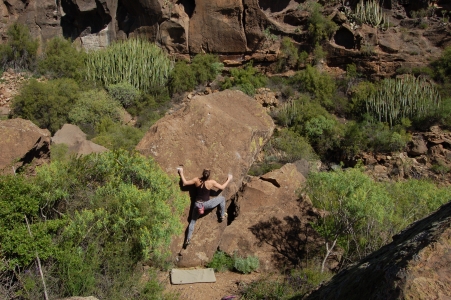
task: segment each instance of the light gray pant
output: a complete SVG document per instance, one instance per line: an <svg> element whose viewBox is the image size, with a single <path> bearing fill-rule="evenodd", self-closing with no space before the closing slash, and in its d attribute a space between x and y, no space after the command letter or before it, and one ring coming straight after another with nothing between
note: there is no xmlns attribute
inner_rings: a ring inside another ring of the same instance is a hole
<svg viewBox="0 0 451 300"><path fill-rule="evenodd" d="M217 197L213 198L205 202L203 202L204 208L206 210L212 209L219 205L220 207L220 213L221 217L224 217L225 209L225 199L222 195ZM195 203L192 211L192 215L188 230L187 239L188 240L190 240L192 236L194 229L195 224L199 216L198 209Z"/></svg>

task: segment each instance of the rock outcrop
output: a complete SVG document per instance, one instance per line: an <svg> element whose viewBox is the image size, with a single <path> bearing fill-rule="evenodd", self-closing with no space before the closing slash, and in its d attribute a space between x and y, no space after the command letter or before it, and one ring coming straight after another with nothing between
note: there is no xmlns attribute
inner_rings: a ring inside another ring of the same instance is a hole
<svg viewBox="0 0 451 300"><path fill-rule="evenodd" d="M309 223L314 221L317 215L310 201L302 200L297 193L305 181L305 177L298 171L295 164L286 164L280 169L268 173L259 177L252 177L244 185L234 202L237 215L231 224L225 229L220 242L219 249L231 255L236 254L243 257L250 256L257 256L260 261L260 269L266 271L284 270L284 268L299 267L304 262L307 255L311 255L321 249L324 240L313 230Z"/></svg>
<svg viewBox="0 0 451 300"><path fill-rule="evenodd" d="M64 124L62 128L56 132L52 139L52 144L66 144L68 147L68 154L83 155L94 153L99 153L107 151L108 149L100 145L96 144L91 141L87 140L86 135L78 126L70 124Z"/></svg>
<svg viewBox="0 0 451 300"><path fill-rule="evenodd" d="M412 140L407 146L404 152L383 154L383 153L374 154L370 153L361 154L353 158L354 162L361 160L365 166L366 172L378 181L386 181L408 179L429 179L444 185L451 185L451 133L444 131L437 126L432 126L428 132L417 132L412 135Z"/></svg>
<svg viewBox="0 0 451 300"><path fill-rule="evenodd" d="M311 300L318 299L324 300L329 299L382 299L386 300L395 299L451 299L451 201L429 216L416 222L399 234L393 237L393 242L383 247L359 262L343 270L332 278L329 282L312 293L307 299Z"/></svg>
<svg viewBox="0 0 451 300"><path fill-rule="evenodd" d="M256 100L239 91L228 90L204 96L196 96L185 107L161 119L151 127L144 137L136 147L138 151L147 156L151 156L156 160L163 170L170 174L177 174L176 167L183 164L185 176L190 178L200 176L203 168L211 168L212 178L220 182L224 182L228 173L234 174L233 180L222 193L228 200L237 193L244 178L258 153L270 137L274 129L274 124L271 118ZM197 221L195 231L190 245L178 259L179 266L197 266L210 259L218 247L220 237L226 226L225 222L219 224L214 213L209 212ZM184 234L174 240L171 247L172 253L176 254L180 252L184 239ZM187 207L182 222L187 226L190 208Z"/></svg>
<svg viewBox="0 0 451 300"><path fill-rule="evenodd" d="M49 156L49 148L51 133L46 129L41 129L29 120L26 120L19 118L1 121L0 122L0 135L2 138L2 144L0 154L0 169L2 173L9 174L14 173L17 169L21 168L30 163L35 159L43 158ZM43 162L35 161L34 163L38 165Z"/></svg>

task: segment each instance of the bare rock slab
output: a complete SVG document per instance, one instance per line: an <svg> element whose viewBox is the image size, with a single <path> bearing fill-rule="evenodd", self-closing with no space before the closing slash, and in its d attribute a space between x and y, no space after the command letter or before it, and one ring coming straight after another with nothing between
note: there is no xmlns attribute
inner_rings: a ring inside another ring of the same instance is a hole
<svg viewBox="0 0 451 300"><path fill-rule="evenodd" d="M243 187L236 200L239 213L231 225L227 227L222 236L219 248L230 255L237 254L242 257L251 256L257 256L260 261L260 268L269 271L299 264L308 248L313 245L318 236L308 224L314 218L306 212L311 209L311 203L300 200L297 192L302 186L306 178L297 170L296 164L285 164L281 169L273 171L259 177L252 177Z"/></svg>
<svg viewBox="0 0 451 300"><path fill-rule="evenodd" d="M13 172L11 167L16 165L17 162L23 158L38 144L43 140L50 138L51 134L47 129L41 129L31 121L19 118L1 121L0 122L0 134L2 141L0 155L0 170L4 170L4 172L11 173Z"/></svg>
<svg viewBox="0 0 451 300"><path fill-rule="evenodd" d="M272 135L274 128L274 124L271 118L260 104L252 98L239 91L228 90L204 96L195 96L185 108L163 118L151 127L136 148L141 153L146 156L152 156L165 172L176 175L176 167L183 164L185 176L189 178L200 176L202 169L209 168L212 173L211 177L221 183L226 180L228 172L234 175L233 180L222 193L227 199L236 194L241 185L243 179L254 161L257 154ZM198 266L209 260L217 249L222 232L226 227L225 222L219 224L215 213L208 213L197 221L191 245L178 257L179 267L190 266ZM174 255L180 252L184 239L184 233L173 241L171 249ZM188 206L182 221L188 226L189 212Z"/></svg>
<svg viewBox="0 0 451 300"><path fill-rule="evenodd" d="M78 126L70 124L64 124L62 128L56 132L52 139L52 144L67 144L69 153L80 155L85 155L93 153L99 153L107 151L108 149L102 146L87 140L86 135Z"/></svg>

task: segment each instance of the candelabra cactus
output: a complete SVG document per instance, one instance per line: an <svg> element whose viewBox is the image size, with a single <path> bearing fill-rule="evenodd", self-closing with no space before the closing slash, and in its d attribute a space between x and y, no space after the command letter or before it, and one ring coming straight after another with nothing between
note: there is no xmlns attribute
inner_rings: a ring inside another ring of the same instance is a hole
<svg viewBox="0 0 451 300"><path fill-rule="evenodd" d="M381 122L387 122L391 127L395 124L399 123L403 118L412 118L426 116L434 111L440 106L441 98L437 89L431 82L421 77L416 77L409 75L403 78L391 79L386 79L382 81L376 92L372 93L366 101L366 106L367 112L371 114Z"/></svg>
<svg viewBox="0 0 451 300"><path fill-rule="evenodd" d="M87 73L87 80L98 81L106 86L125 82L130 84L140 90L147 91L152 88L160 86L164 86L167 82L169 74L173 67L173 63L166 53L154 44L140 39L132 39L122 42L116 42L107 48L102 50L89 52L86 59Z"/></svg>
<svg viewBox="0 0 451 300"><path fill-rule="evenodd" d="M378 0L370 0L368 1L360 0L356 7L355 14L356 19L363 23L376 27L388 22L387 18L383 12Z"/></svg>

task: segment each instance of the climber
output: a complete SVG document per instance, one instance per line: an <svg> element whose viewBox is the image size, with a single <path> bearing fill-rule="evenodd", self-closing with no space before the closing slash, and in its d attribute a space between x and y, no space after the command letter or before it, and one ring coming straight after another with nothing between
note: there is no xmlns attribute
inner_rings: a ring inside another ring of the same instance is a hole
<svg viewBox="0 0 451 300"><path fill-rule="evenodd" d="M189 245L194 229L195 224L199 216L203 214L205 209L212 209L219 205L220 207L220 213L219 222L221 222L227 218L227 214L225 211L225 198L221 195L210 199L210 189L215 188L222 190L229 184L233 177L231 174L229 174L226 182L222 185L216 182L215 180L209 179L210 175L210 169L204 169L202 173L202 177L196 177L190 180L186 180L183 173L183 167L177 168L183 184L183 186L195 184L196 188L196 194L195 203L193 207L191 219L188 229L188 232L185 244L185 246Z"/></svg>

